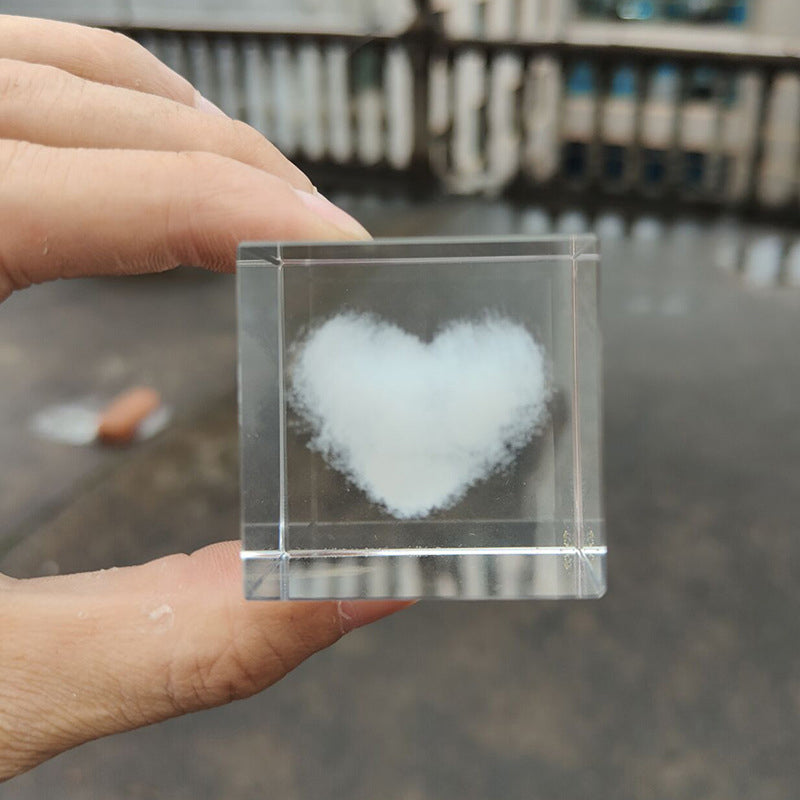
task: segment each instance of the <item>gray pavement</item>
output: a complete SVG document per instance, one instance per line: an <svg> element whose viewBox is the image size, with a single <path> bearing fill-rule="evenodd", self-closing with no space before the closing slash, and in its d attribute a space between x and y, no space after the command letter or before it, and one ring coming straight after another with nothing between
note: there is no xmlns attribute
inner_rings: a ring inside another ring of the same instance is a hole
<svg viewBox="0 0 800 800"><path fill-rule="evenodd" d="M333 798L418 800L632 798L779 800L796 797L800 778L800 548L797 522L800 491L800 292L787 289L753 290L711 266L714 235L703 230L654 245L625 241L604 246L606 495L610 583L607 597L598 602L426 603L346 638L256 699L83 746L0 788L1 800L156 798ZM233 280L185 271L155 278L64 283L29 290L0 307L0 412L5 423L0 433L0 569L19 576L126 564L236 536L238 519ZM26 429L27 419L39 407L87 391L110 392L135 379L158 384L176 410L174 422L157 440L117 453L37 442ZM518 217L507 205L451 202L415 207L352 202L377 234L511 233Z"/></svg>

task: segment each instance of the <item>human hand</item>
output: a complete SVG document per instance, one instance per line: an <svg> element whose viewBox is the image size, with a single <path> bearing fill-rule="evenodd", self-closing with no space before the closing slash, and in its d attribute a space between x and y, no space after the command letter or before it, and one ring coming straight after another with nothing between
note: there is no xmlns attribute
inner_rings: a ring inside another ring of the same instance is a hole
<svg viewBox="0 0 800 800"><path fill-rule="evenodd" d="M141 566L91 573L17 581L0 577L0 782L63 751L89 740L250 696L275 682L313 653L330 645L346 632L380 618L406 605L390 601L249 603L243 599L238 542L225 542L188 555L173 555Z"/></svg>
<svg viewBox="0 0 800 800"><path fill-rule="evenodd" d="M0 16L0 275L0 301L14 291L45 280L86 275L156 272L182 263L232 271L238 241L260 239L343 239L369 236L357 222L315 193L308 179L258 133L211 108L189 84L132 41L112 33L47 21ZM238 543L227 542L188 555L176 555L134 568L20 581L0 576L0 782L84 741L245 697L272 684L314 652L333 643L344 633L405 606L395 602L248 603L242 599Z"/></svg>
<svg viewBox="0 0 800 800"><path fill-rule="evenodd" d="M126 36L62 23L0 15L0 290L0 300L14 290L49 279L87 275L162 271L183 263L219 270L233 270L237 242L256 239L339 239L368 238L367 232L351 217L316 193L309 179L253 128L222 115L183 79Z"/></svg>

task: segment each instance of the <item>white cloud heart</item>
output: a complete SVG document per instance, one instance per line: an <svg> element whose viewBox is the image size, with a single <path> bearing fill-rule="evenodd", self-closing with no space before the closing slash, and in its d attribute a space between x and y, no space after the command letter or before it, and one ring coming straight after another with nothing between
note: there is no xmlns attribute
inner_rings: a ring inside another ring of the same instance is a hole
<svg viewBox="0 0 800 800"><path fill-rule="evenodd" d="M502 316L488 316L480 321L460 320L447 324L429 344L390 323L370 315L347 312L335 316L313 330L292 349L290 404L312 429L309 446L396 518L422 517L456 503L472 485L510 463L521 448L530 441L547 416L548 384L543 351L525 327Z"/></svg>

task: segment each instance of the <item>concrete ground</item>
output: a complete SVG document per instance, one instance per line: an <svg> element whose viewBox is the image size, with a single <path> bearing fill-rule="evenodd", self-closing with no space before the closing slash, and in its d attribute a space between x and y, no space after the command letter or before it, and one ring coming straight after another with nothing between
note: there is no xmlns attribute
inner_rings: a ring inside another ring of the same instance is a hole
<svg viewBox="0 0 800 800"><path fill-rule="evenodd" d="M623 241L604 246L606 495L610 582L607 598L596 602L426 603L347 637L258 698L84 746L0 787L1 800L64 800L298 798L513 800L665 798L672 800L782 800L795 797L800 780L800 552L797 517L800 506L800 292L788 289L753 290L711 266L716 233L697 229L658 243ZM238 510L233 279L187 271L160 277L63 283L37 287L12 298L0 308L0 570L19 576L130 564L237 535ZM92 392L109 393L138 380L159 386L176 411L173 423L159 438L120 453L37 441L28 431L29 416L43 406ZM503 233L518 229L517 213L505 205L453 202L420 207L351 201L378 234Z"/></svg>

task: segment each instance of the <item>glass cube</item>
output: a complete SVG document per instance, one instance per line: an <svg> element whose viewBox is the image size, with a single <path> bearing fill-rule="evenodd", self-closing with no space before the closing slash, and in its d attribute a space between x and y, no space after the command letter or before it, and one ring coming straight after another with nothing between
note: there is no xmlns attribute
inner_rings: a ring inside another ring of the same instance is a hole
<svg viewBox="0 0 800 800"><path fill-rule="evenodd" d="M238 265L239 353L243 565L245 596L251 599L395 598L596 598L605 593L606 555L601 473L601 374L598 305L599 254L594 236L406 239L327 243L250 243L240 246Z"/></svg>

